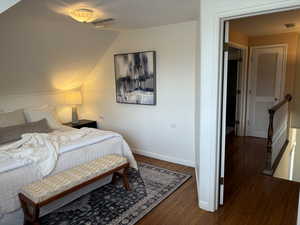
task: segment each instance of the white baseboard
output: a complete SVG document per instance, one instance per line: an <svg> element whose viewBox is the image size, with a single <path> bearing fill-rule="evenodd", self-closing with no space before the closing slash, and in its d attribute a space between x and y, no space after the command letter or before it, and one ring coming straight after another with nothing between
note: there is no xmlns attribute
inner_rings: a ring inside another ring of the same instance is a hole
<svg viewBox="0 0 300 225"><path fill-rule="evenodd" d="M186 166L193 167L195 168L196 165L195 162L191 161L168 156L152 152L139 149L135 148L131 148L134 153L149 157L153 158L170 162Z"/></svg>

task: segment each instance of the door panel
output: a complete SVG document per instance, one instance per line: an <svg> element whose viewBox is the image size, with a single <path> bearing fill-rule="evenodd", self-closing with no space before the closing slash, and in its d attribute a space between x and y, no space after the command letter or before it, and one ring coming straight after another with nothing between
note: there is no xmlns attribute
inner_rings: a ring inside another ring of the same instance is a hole
<svg viewBox="0 0 300 225"><path fill-rule="evenodd" d="M286 46L266 46L264 47L255 47L251 48L251 57L249 77L249 86L248 99L249 103L248 114L247 135L250 136L266 138L267 137L268 123L268 109L278 103L283 97L286 56Z"/></svg>
<svg viewBox="0 0 300 225"><path fill-rule="evenodd" d="M257 70L257 80L256 85L257 83L256 92L256 96L258 97L262 96L267 97L274 97L276 94L275 89L276 91L276 85L275 87L276 81L276 75L278 58L278 54L274 53L269 54L269 53L265 54L260 54L258 55Z"/></svg>

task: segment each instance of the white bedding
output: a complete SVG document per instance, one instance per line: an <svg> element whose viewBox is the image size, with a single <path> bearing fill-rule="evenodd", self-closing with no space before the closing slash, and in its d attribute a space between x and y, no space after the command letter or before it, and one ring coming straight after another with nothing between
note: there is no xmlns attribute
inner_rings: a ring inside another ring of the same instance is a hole
<svg viewBox="0 0 300 225"><path fill-rule="evenodd" d="M121 136L117 134L109 132L100 131L105 137L99 138L100 133L82 137L63 144L59 147L58 159L55 164L55 167L51 174L57 173L83 163L108 154L119 154L127 157L132 167L137 168L136 162L127 144ZM1 217L19 209L20 207L19 201L17 195L21 187L34 181L40 179L42 175L33 161L27 160L19 160L15 158L8 158L4 162L0 160L1 167L0 178L0 225L1 223ZM64 136L70 129L64 129L59 131L55 131L54 135Z"/></svg>
<svg viewBox="0 0 300 225"><path fill-rule="evenodd" d="M120 137L120 135L114 132L106 131L90 128L83 128L81 129L74 129L69 131L59 132L55 132L48 134L31 133L22 135L22 139L16 142L4 146L0 146L0 159L2 162L8 159L12 159L23 163L23 165L28 164L33 164L41 175L41 177L49 175L55 167L59 155L64 153L84 146L93 144L107 140L116 137ZM132 154L127 154L127 152L130 153L130 149L124 140L124 148L127 148L126 155L132 167L137 168L132 156ZM0 173L7 172L7 163L5 167L0 166ZM14 164L12 164L10 169L15 169Z"/></svg>
<svg viewBox="0 0 300 225"><path fill-rule="evenodd" d="M2 154L0 158L0 174L7 171L19 168L26 165L30 164L30 162L25 160L18 160L13 158L8 155L4 154ZM61 127L53 132L54 133L58 133L70 131L75 129L65 126L61 126ZM0 148L6 148L11 144L3 144L5 145L0 145Z"/></svg>

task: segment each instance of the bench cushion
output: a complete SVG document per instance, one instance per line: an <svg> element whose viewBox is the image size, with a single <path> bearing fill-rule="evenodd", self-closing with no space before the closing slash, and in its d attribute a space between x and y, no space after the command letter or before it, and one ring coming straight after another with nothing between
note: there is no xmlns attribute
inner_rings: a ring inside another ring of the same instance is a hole
<svg viewBox="0 0 300 225"><path fill-rule="evenodd" d="M75 186L80 184L125 164L129 161L126 158L118 155L107 155L97 159L80 165L65 171L56 174L52 176L49 176L43 179L25 186L22 188L21 193L31 200L35 203L40 203L44 201Z"/></svg>

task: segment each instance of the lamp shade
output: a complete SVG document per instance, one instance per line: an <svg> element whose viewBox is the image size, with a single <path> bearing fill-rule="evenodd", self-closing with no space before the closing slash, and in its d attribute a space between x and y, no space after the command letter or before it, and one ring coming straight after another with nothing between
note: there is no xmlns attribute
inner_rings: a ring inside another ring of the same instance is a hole
<svg viewBox="0 0 300 225"><path fill-rule="evenodd" d="M74 91L66 93L65 98L65 103L67 104L74 105L78 105L82 104L82 99L81 92L77 91Z"/></svg>

